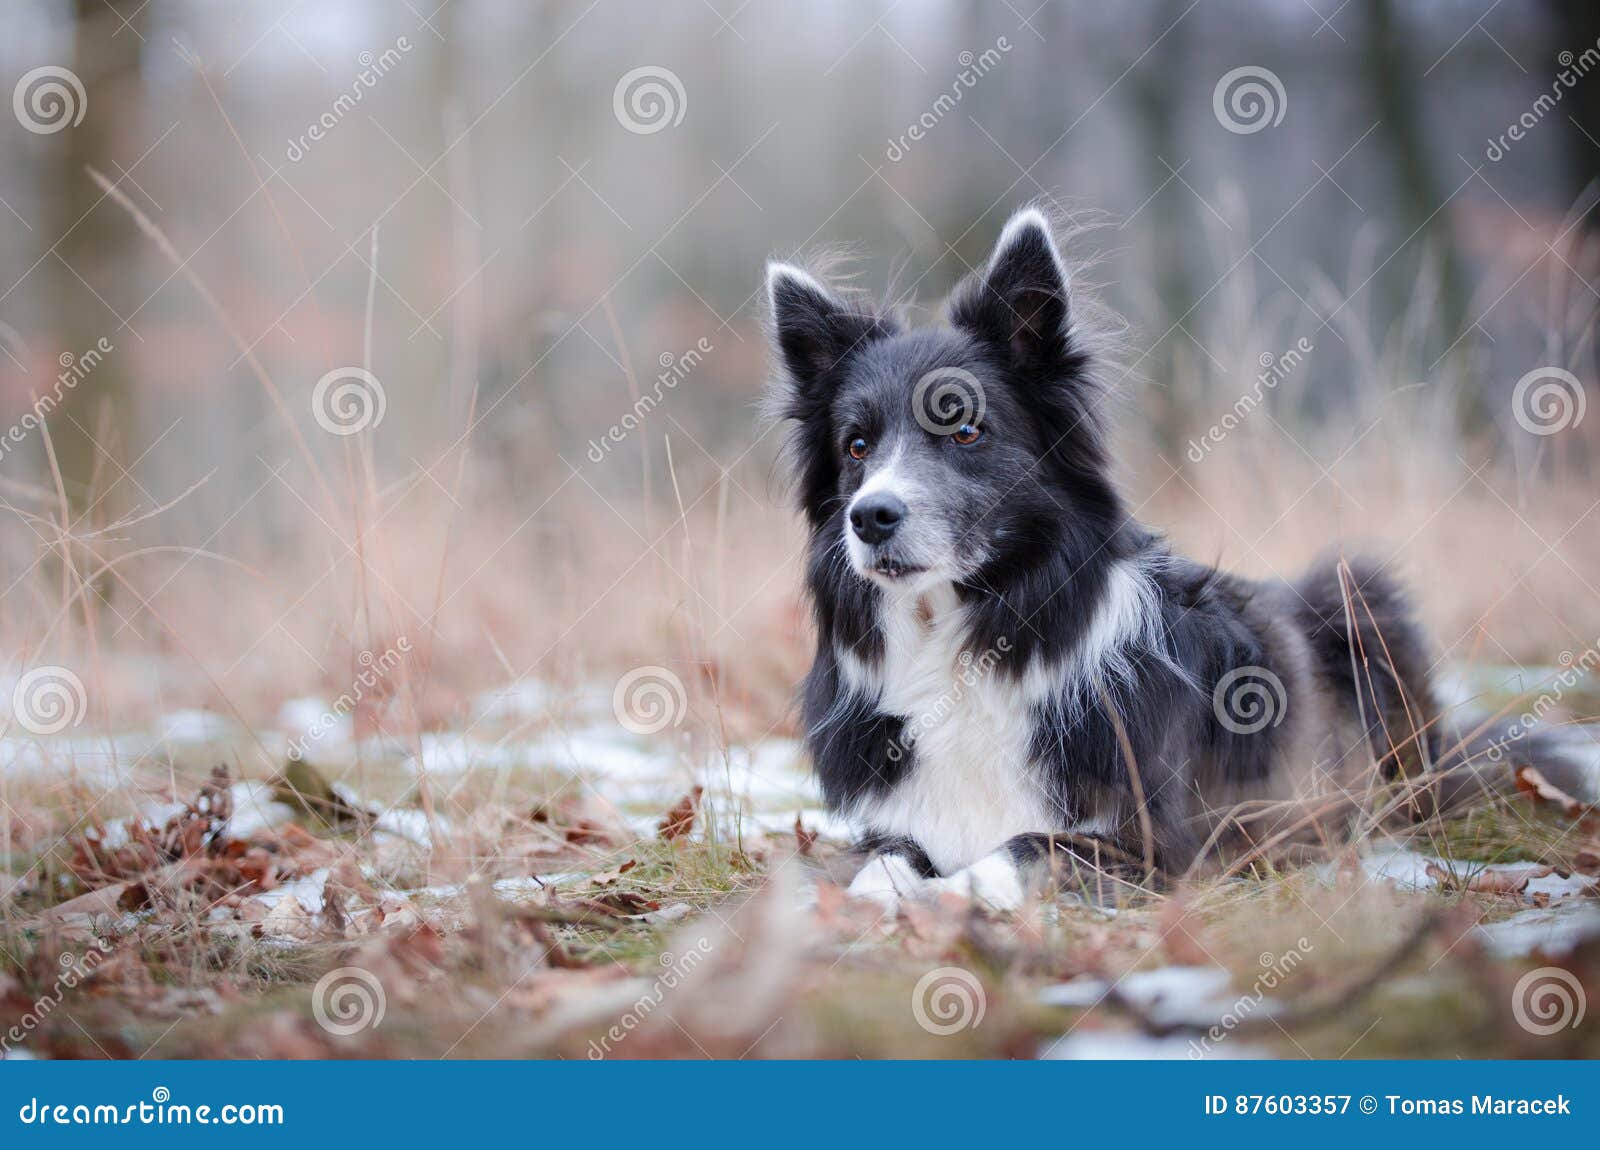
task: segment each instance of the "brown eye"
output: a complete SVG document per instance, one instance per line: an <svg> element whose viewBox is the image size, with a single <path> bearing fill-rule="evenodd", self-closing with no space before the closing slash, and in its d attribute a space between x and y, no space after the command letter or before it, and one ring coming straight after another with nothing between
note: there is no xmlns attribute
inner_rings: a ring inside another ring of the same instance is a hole
<svg viewBox="0 0 1600 1150"><path fill-rule="evenodd" d="M866 440L858 437L850 442L848 449L850 456L857 461L865 459L869 452L869 446Z"/></svg>
<svg viewBox="0 0 1600 1150"><path fill-rule="evenodd" d="M952 434L952 438L956 443L964 446L974 444L982 435L982 429L972 424L962 424Z"/></svg>

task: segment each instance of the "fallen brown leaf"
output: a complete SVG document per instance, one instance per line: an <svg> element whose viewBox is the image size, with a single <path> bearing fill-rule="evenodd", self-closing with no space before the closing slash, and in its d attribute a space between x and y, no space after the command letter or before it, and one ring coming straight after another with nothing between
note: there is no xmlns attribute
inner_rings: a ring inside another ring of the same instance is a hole
<svg viewBox="0 0 1600 1150"><path fill-rule="evenodd" d="M602 891L590 898L578 901L576 905L590 908L606 914L632 915L660 909L660 903L632 891L618 889Z"/></svg>
<svg viewBox="0 0 1600 1150"><path fill-rule="evenodd" d="M1458 876L1435 864L1429 863L1426 869L1428 876L1434 879L1442 889L1494 895L1516 895L1522 893L1532 879L1545 877L1556 872L1553 867L1540 867L1511 871L1480 870L1463 883Z"/></svg>
<svg viewBox="0 0 1600 1150"><path fill-rule="evenodd" d="M1518 767L1515 776L1517 788L1520 792L1530 795L1537 801L1550 803L1559 807L1566 816L1576 818L1583 814L1587 808L1585 804L1549 782L1536 768L1529 766Z"/></svg>
<svg viewBox="0 0 1600 1150"><path fill-rule="evenodd" d="M794 833L798 851L803 856L810 856L819 834L817 830L809 830L804 826L801 815L797 813L795 818Z"/></svg>
<svg viewBox="0 0 1600 1150"><path fill-rule="evenodd" d="M1584 874L1600 874L1600 837L1581 846L1576 853L1575 860L1577 869Z"/></svg>
<svg viewBox="0 0 1600 1150"><path fill-rule="evenodd" d="M691 792L685 795L666 815L658 825L659 838L668 841L675 840L690 833L694 825L697 809L704 790L701 786L696 785Z"/></svg>

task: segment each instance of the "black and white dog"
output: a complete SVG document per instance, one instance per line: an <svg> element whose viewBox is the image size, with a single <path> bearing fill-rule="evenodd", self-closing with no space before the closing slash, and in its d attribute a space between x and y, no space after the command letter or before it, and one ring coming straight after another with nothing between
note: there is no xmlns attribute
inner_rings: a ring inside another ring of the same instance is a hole
<svg viewBox="0 0 1600 1150"><path fill-rule="evenodd" d="M806 577L818 631L818 653L802 690L807 741L829 806L852 820L876 854L851 889L886 897L949 882L1003 904L1020 898L1023 862L1093 839L1175 874L1232 844L1264 846L1305 828L1309 817L1368 804L1374 780L1411 782L1404 808L1414 816L1442 779L1467 774L1481 786L1484 733L1466 740L1447 732L1429 680L1427 646L1398 589L1373 563L1323 560L1298 582L1245 580L1176 556L1130 516L1113 483L1094 363L1070 301L1068 272L1045 214L1030 207L1009 219L986 266L953 293L946 325L918 330L843 297L798 266L768 265L773 338L782 369L776 413L792 423L792 462L810 537ZM1526 736L1505 749L1520 760L1553 747Z"/></svg>

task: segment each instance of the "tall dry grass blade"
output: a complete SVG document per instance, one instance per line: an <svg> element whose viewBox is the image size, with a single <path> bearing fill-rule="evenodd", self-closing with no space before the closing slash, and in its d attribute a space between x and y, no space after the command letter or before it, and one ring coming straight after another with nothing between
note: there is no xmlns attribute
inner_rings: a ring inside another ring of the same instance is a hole
<svg viewBox="0 0 1600 1150"><path fill-rule="evenodd" d="M281 393L250 345L244 339L231 318L198 274L189 267L190 260L182 257L162 230L124 193L95 168L89 167L86 171L104 193L126 211L140 228L175 265L175 274L182 274L241 352L290 434L320 490L332 517L337 517L337 503L319 464L309 448Z"/></svg>

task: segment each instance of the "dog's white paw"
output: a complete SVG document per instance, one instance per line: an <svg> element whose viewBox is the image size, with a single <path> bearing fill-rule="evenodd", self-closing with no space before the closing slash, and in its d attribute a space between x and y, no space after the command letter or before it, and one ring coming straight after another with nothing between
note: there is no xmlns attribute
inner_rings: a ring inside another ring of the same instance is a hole
<svg viewBox="0 0 1600 1150"><path fill-rule="evenodd" d="M872 901L886 908L894 907L901 899L912 896L928 884L928 880L922 879L903 857L892 855L875 855L853 879L847 891L849 897Z"/></svg>
<svg viewBox="0 0 1600 1150"><path fill-rule="evenodd" d="M929 881L929 886L980 902L1000 911L1013 911L1021 907L1026 898L1026 889L1021 872L1006 849L1002 848L989 854L971 865L949 876Z"/></svg>

